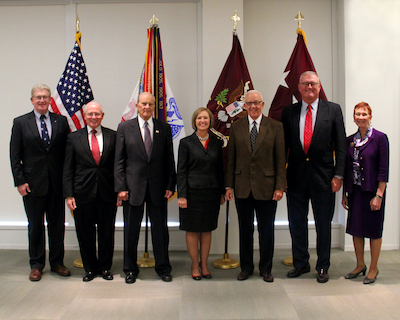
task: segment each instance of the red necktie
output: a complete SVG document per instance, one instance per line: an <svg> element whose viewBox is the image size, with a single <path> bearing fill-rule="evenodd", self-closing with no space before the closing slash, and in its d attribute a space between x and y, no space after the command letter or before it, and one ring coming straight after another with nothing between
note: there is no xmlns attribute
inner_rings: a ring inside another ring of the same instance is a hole
<svg viewBox="0 0 400 320"><path fill-rule="evenodd" d="M91 142L92 148L92 154L95 161L97 165L99 164L100 160L100 151L98 141L96 135L96 133L97 131L93 129L91 132L92 132Z"/></svg>
<svg viewBox="0 0 400 320"><path fill-rule="evenodd" d="M312 129L312 109L311 105L308 105L308 110L306 115L304 131L304 150L305 154L308 154L309 148L311 143L313 130Z"/></svg>

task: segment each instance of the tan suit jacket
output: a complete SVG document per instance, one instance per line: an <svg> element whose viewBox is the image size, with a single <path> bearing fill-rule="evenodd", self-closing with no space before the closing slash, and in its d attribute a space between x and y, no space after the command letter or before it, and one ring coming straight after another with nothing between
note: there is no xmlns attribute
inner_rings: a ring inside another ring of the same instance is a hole
<svg viewBox="0 0 400 320"><path fill-rule="evenodd" d="M268 118L263 115L253 153L251 148L248 117L238 120L232 124L229 135L228 154L228 159L225 180L225 186L234 189L235 197L242 199L248 198L251 191L253 196L257 200L272 200L273 195L275 190L284 190L286 185L286 163L283 126L281 122Z"/></svg>

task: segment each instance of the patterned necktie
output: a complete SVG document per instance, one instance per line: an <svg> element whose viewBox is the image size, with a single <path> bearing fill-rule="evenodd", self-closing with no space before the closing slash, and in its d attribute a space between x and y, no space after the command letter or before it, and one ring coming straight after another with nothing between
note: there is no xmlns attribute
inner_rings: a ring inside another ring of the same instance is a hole
<svg viewBox="0 0 400 320"><path fill-rule="evenodd" d="M253 123L253 126L250 133L250 138L252 150L253 151L255 146L258 132L257 129L257 124L255 120Z"/></svg>
<svg viewBox="0 0 400 320"><path fill-rule="evenodd" d="M313 131L312 126L312 108L309 104L307 113L306 115L304 131L304 150L305 154L308 154L309 148L311 143Z"/></svg>
<svg viewBox="0 0 400 320"><path fill-rule="evenodd" d="M97 165L99 164L100 160L100 151L98 141L96 135L97 131L94 129L92 130L91 131L92 135L91 139L92 153L94 159Z"/></svg>
<svg viewBox="0 0 400 320"><path fill-rule="evenodd" d="M44 145L47 151L49 149L50 141L50 139L46 123L45 121L46 117L45 115L41 115L40 117L41 123L41 135Z"/></svg>
<svg viewBox="0 0 400 320"><path fill-rule="evenodd" d="M149 159L150 157L150 156L152 148L152 142L150 132L148 125L148 123L146 120L144 127L145 137L144 141L146 152Z"/></svg>

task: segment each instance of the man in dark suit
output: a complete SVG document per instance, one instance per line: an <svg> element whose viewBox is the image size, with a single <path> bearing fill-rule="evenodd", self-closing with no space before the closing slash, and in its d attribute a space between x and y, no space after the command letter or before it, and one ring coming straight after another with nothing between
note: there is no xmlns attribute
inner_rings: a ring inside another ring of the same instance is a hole
<svg viewBox="0 0 400 320"><path fill-rule="evenodd" d="M117 195L114 189L114 180L113 173L115 150L116 131L101 126L104 115L101 105L93 101L84 106L84 117L88 126L68 135L63 177L64 187L64 194L69 208L74 211L75 225L83 263L86 273L82 280L86 282L93 280L98 273L106 280L112 280L113 276L110 270L112 265L114 246L114 238ZM98 257L96 253L96 226L97 224L98 252Z"/></svg>
<svg viewBox="0 0 400 320"><path fill-rule="evenodd" d="M137 264L137 247L145 202L148 211L151 224L151 229L153 248L155 259L155 270L162 280L167 282L172 281L168 250L169 240L167 221L167 200L172 196L175 189L176 178L171 129L167 123L153 118L153 114L155 106L155 98L151 93L145 92L139 95L137 106L138 117L120 124L117 131L115 162L114 170L115 186L120 201L127 201L124 205L124 262L123 269L126 276L125 283L135 283L139 270Z"/></svg>
<svg viewBox="0 0 400 320"><path fill-rule="evenodd" d="M14 119L10 144L10 154L11 166L15 185L22 196L28 221L29 249L31 271L29 277L30 281L39 281L42 275L42 271L45 265L45 238L44 215L46 215L49 243L49 259L51 270L62 276L70 276L70 272L63 264L64 254L65 210L62 189L62 172L64 160L66 140L69 132L69 126L65 117L48 111L51 98L51 92L49 87L40 83L33 87L31 93L31 101L35 110L29 113Z"/></svg>
<svg viewBox="0 0 400 320"><path fill-rule="evenodd" d="M248 116L233 123L229 133L228 158L225 181L226 188L226 197L229 201L233 199L233 189L235 194L235 199L239 222L240 250L240 256L241 272L238 276L237 280L246 280L254 271L253 255L254 211L256 212L259 236L260 254L259 271L265 282L273 282L273 277L271 273L274 248L274 225L277 203L282 197L286 182L284 136L283 127L280 122L266 117L262 114L264 103L261 95L258 91L252 90L245 95L245 107L248 112Z"/></svg>
<svg viewBox="0 0 400 320"><path fill-rule="evenodd" d="M287 174L287 201L289 224L292 239L293 269L286 275L291 278L299 276L310 271L308 244L308 216L309 200L311 200L314 215L317 237L317 251L318 259L316 267L318 273L317 280L320 284L329 281L328 271L330 264L331 234L331 222L334 214L335 194L341 186L344 173L346 152L346 139L341 107L337 104L319 99L320 83L319 78L315 72L307 71L300 76L298 87L302 97L302 101L287 107L283 111L282 117L285 133L285 139L288 159Z"/></svg>

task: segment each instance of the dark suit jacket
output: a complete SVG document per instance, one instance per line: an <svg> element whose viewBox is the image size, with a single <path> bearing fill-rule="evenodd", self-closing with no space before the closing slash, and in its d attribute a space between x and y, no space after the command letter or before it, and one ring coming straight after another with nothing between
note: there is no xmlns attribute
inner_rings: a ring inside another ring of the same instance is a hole
<svg viewBox="0 0 400 320"><path fill-rule="evenodd" d="M194 132L193 134L181 140L180 143L178 157L177 182L178 190L178 197L187 197L189 188L197 189L216 188L220 190L221 194L225 194L224 185L224 178L222 158L222 141L218 139L210 134L209 142L206 150Z"/></svg>
<svg viewBox="0 0 400 320"><path fill-rule="evenodd" d="M361 147L359 153L359 162L361 170L361 190L364 191L376 192L379 181L388 182L389 166L389 144L387 136L383 133L374 129L368 143ZM354 145L353 140L355 133L347 138L347 153L346 170L344 182L344 191L351 193L353 190L353 161Z"/></svg>
<svg viewBox="0 0 400 320"><path fill-rule="evenodd" d="M29 113L14 119L10 144L10 155L11 165L15 186L18 186L28 182L32 196L43 196L47 194L49 187L53 188L56 193L62 194L62 171L64 160L66 141L68 133L70 132L67 120L64 116L56 114L50 112L50 119L52 127L51 143L47 152L45 148L37 127L35 116L33 111Z"/></svg>
<svg viewBox="0 0 400 320"><path fill-rule="evenodd" d="M116 132L108 128L102 127L103 143L103 149L99 164L98 166L93 157L89 144L87 127L86 127L68 135L63 177L64 197L75 197L77 204L94 202L98 193L104 202L116 202L116 193L114 190L114 179L113 174L115 150Z"/></svg>
<svg viewBox="0 0 400 320"><path fill-rule="evenodd" d="M328 101L319 100L317 115L311 143L307 156L304 152L300 139L299 127L300 115L302 101L284 108L282 116L282 121L285 132L285 140L288 160L287 175L288 188L302 188L307 187L319 191L326 191L331 189L331 181L335 175L343 177L344 175L346 152L346 138L342 113L339 105Z"/></svg>
<svg viewBox="0 0 400 320"><path fill-rule="evenodd" d="M154 119L153 146L151 155L149 160L146 153L137 118L119 124L117 132L114 174L115 188L115 192L129 191L129 203L134 206L139 206L144 202L147 186L149 189L151 197L154 204L158 206L163 205L165 199L164 197L166 190L174 191L176 182L175 164L173 150L171 129L169 124L160 120Z"/></svg>
<svg viewBox="0 0 400 320"><path fill-rule="evenodd" d="M251 191L255 200L271 200L276 189L285 190L286 180L284 134L282 124L275 120L268 118L263 115L253 153L251 149L248 117L238 120L233 123L229 133L228 158L225 181L225 186L230 187L234 189L235 197L243 199L249 197Z"/></svg>

